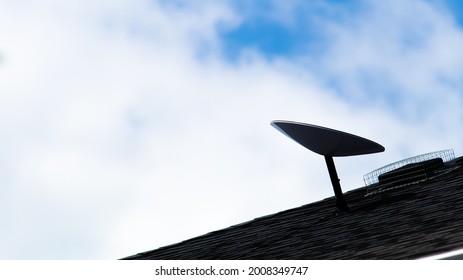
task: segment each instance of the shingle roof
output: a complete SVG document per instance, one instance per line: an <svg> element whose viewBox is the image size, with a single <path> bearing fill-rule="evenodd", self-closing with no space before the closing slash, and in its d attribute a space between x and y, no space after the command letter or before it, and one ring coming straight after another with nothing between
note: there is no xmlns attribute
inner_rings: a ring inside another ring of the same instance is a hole
<svg viewBox="0 0 463 280"><path fill-rule="evenodd" d="M123 259L413 259L457 249L463 248L463 168L457 168L452 171L427 181L366 196L368 187L361 188L345 193L345 197L351 207L348 213L334 211L335 198L333 197L282 212L266 216L190 239L182 242L131 256ZM458 158L445 165L459 167L463 166L463 158Z"/></svg>

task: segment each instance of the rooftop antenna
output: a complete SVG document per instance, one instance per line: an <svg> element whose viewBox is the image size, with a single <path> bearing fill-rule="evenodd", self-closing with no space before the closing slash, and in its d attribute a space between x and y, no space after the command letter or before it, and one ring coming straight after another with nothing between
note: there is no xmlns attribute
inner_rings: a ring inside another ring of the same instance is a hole
<svg viewBox="0 0 463 280"><path fill-rule="evenodd" d="M336 206L339 211L349 212L349 208L342 192L339 180L334 163L333 157L350 156L382 152L386 149L381 145L377 143L359 136L336 130L319 126L291 121L278 121L271 122L271 125L287 136L308 149L314 152L324 156L336 198Z"/></svg>

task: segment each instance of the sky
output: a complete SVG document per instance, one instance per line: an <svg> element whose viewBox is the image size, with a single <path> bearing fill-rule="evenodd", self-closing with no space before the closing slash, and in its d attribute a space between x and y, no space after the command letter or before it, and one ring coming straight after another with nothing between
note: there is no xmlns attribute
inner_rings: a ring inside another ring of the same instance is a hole
<svg viewBox="0 0 463 280"><path fill-rule="evenodd" d="M363 175L392 162L424 153L453 148L457 157L462 155L463 135L459 129L463 119L463 11L459 1L418 0L362 1L192 0L94 0L68 1L0 0L0 208L0 259L116 259L175 243L216 230L319 200L333 195L323 157L302 148L269 125L272 120L290 120L314 124L348 132L376 141L387 149L384 153L334 159L344 192L364 186Z"/></svg>

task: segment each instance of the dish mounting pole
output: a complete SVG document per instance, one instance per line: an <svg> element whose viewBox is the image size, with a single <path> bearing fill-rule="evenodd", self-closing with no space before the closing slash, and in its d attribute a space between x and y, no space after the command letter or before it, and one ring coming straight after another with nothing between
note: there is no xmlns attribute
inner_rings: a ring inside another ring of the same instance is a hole
<svg viewBox="0 0 463 280"><path fill-rule="evenodd" d="M339 211L348 212L349 208L344 197L340 184L340 180L338 177L333 158L334 157L325 155L324 157L328 170L333 188L336 198L336 206Z"/></svg>

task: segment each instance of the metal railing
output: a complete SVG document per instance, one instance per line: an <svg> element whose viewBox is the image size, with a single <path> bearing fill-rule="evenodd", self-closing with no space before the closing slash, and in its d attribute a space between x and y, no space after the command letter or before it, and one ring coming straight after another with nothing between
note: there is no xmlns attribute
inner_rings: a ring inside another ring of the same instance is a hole
<svg viewBox="0 0 463 280"><path fill-rule="evenodd" d="M380 168L373 171L363 176L364 181L366 186L372 185L379 182L378 177L383 174L402 167L409 164L421 162L437 158L442 158L443 162L447 162L455 159L454 150L450 149L445 150L437 151L416 156L412 157L392 163Z"/></svg>

